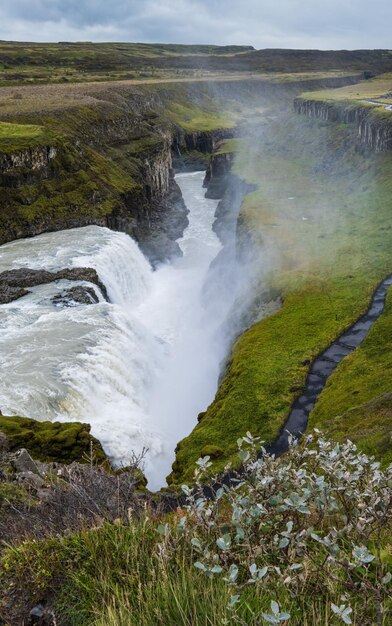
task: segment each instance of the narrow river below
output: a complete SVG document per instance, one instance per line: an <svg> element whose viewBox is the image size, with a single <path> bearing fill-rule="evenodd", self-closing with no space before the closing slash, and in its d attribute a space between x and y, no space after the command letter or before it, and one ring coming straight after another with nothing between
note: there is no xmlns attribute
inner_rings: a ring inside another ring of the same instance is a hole
<svg viewBox="0 0 392 626"><path fill-rule="evenodd" d="M126 235L95 226L44 234L31 239L19 240L0 246L0 271L23 267L53 271L69 267L94 267L109 293L110 303L105 301L98 289L94 286L99 302L89 305L68 301L65 305L61 295L76 284L63 280L31 288L31 293L13 302L0 306L0 407L4 415L21 415L41 420L82 421L91 424L92 432L101 442L109 457L118 465L127 465L133 452L148 448L144 469L152 490L162 486L173 462L175 444L190 432L196 423L197 415L213 400L225 347L218 332L233 302L218 307L201 296L210 264L222 247L212 229L217 201L205 199L202 184L204 172L177 174L177 180L189 211L189 225L179 242L184 256L153 271L134 241Z"/></svg>

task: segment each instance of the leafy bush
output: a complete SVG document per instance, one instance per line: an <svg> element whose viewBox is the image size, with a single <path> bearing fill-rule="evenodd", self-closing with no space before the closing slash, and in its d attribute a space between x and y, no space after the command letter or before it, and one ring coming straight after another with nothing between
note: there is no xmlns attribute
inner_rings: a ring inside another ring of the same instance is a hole
<svg viewBox="0 0 392 626"><path fill-rule="evenodd" d="M197 487L192 491L184 484L183 489L188 498L187 512L176 528L199 555L194 566L208 577L222 578L232 591L229 609L235 622L244 623L237 613L243 589L253 586L257 587L271 599L271 612L254 613L255 619L269 624L289 623L291 613L281 608L276 600L277 590L285 589L283 595L290 606L297 598L318 596L331 606L331 622L352 624L352 602L363 623L385 624L391 612L390 584L392 579L390 567L392 560L384 548L389 541L392 522L392 466L382 472L377 461L359 453L353 443L337 444L327 441L316 431L299 444L293 439L288 454L278 460L266 454L259 441L250 434L238 441L239 455L243 465L241 472L230 476L230 484L215 485L215 498L207 499L205 486L211 464L209 456L199 459L195 476ZM165 546L170 550L170 540Z"/></svg>

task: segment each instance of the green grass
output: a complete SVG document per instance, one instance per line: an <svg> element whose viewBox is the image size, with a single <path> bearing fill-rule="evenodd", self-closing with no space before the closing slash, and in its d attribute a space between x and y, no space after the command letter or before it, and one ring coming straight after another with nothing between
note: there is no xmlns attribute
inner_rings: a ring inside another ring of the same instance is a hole
<svg viewBox="0 0 392 626"><path fill-rule="evenodd" d="M7 592L12 593L16 607L19 601L30 607L47 597L51 598L55 617L70 626L118 626L123 624L129 626L215 626L231 619L227 607L230 597L230 589L220 580L207 578L193 566L197 556L186 543L180 542L175 550L161 550L158 544L162 541L157 532L157 524L146 516L141 522L121 525L105 524L101 527L62 538L53 538L42 541L28 542L7 549L0 560L0 616L3 602L7 602ZM326 626L332 623L329 599L314 591L291 599L283 583L275 589L274 598L293 614L290 623L294 626ZM250 626L258 623L251 615L269 610L270 598L261 588L248 588L243 591L238 615ZM371 624L356 607L353 602L353 625ZM330 596L339 598L339 586L335 584Z"/></svg>
<svg viewBox="0 0 392 626"><path fill-rule="evenodd" d="M382 459L385 465L392 463L392 386L391 382L392 362L392 293L389 292L385 311L370 331L368 336L361 346L345 359L342 362L331 376L310 417L310 427L317 427L339 440L349 438L356 443L368 454L373 454Z"/></svg>
<svg viewBox="0 0 392 626"><path fill-rule="evenodd" d="M235 127L235 122L230 117L219 112L206 110L189 102L185 104L173 102L166 112L166 116L173 122L185 130L191 132L195 131L206 132L220 128L225 129Z"/></svg>
<svg viewBox="0 0 392 626"><path fill-rule="evenodd" d="M56 137L54 133L49 133L44 126L33 124L27 124L4 122L0 122L0 153L3 152L7 153L43 145L54 145Z"/></svg>
<svg viewBox="0 0 392 626"><path fill-rule="evenodd" d="M284 423L294 399L301 393L311 360L365 311L376 286L392 269L392 155L361 154L354 149L351 127L307 120L301 117L288 116L264 131L260 142L255 146L251 139L240 145L234 172L258 185L258 190L246 198L240 213L239 232L250 233L259 253L260 291L268 287L283 297L283 305L280 311L256 324L242 335L235 344L216 398L192 433L179 444L170 481L176 483L191 479L194 463L206 445L215 445L224 450L224 456L215 461L216 468L221 469L234 456L236 439L248 430L270 442L276 437ZM381 374L391 355L386 350L379 362L374 361L373 376L363 371L363 384L368 386L367 400L390 390L387 369ZM390 426L380 426L380 444L367 447L369 429L362 431L356 440L367 449L372 448L380 458L389 459L391 451ZM332 386L325 390L322 399L322 426L337 413ZM349 392L355 376L343 380L340 393L346 397L345 411L356 406L358 399ZM375 330L380 348L386 344L376 331L386 323L385 334L392 333L391 317L382 320ZM338 434L345 437L343 424ZM353 417L352 432L358 424Z"/></svg>
<svg viewBox="0 0 392 626"><path fill-rule="evenodd" d="M392 92L392 74L386 73L369 80L364 80L359 83L335 89L326 89L321 91L304 93L302 97L316 100L340 103L363 103L363 101L368 99L387 104L392 104L392 99L384 96Z"/></svg>
<svg viewBox="0 0 392 626"><path fill-rule="evenodd" d="M336 75L349 72L358 73L367 68L378 72L391 70L392 65L390 53L382 50L368 51L337 51L253 50L251 46L233 46L119 43L65 42L53 43L11 42L0 41L0 85L40 84L47 83L67 84L73 82L123 80L139 80L174 77L193 77L236 72L247 73L297 73L300 77L307 73L320 73L332 72Z"/></svg>
<svg viewBox="0 0 392 626"><path fill-rule="evenodd" d="M219 146L215 152L214 154L216 155L223 154L229 154L237 152L240 148L241 144L241 140L237 138L231 138L233 139L228 139L223 141Z"/></svg>
<svg viewBox="0 0 392 626"><path fill-rule="evenodd" d="M34 138L41 137L43 133L43 127L37 125L33 125L13 124L5 122L0 122L0 140L9 139L29 139Z"/></svg>

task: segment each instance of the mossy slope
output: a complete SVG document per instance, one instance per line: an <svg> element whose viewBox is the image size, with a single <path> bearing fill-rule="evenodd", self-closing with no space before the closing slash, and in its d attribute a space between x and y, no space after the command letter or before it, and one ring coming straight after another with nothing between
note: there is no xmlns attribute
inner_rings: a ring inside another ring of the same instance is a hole
<svg viewBox="0 0 392 626"><path fill-rule="evenodd" d="M179 444L170 481L178 482L191 477L193 464L206 445L217 445L225 451L224 457L215 462L218 469L231 459L235 449L235 440L249 430L271 443L281 429L294 399L301 393L311 361L366 310L375 287L392 269L392 156L364 153L357 149L355 134L348 125L321 122L288 115L263 130L259 140L247 140L238 154L235 172L258 186L258 190L244 200L239 219L239 232L250 233L261 258L261 284L267 283L282 294L283 306L279 312L253 326L240 337L234 347L221 385L214 401L192 433ZM324 393L323 411L324 425L328 423L328 414L334 416L334 397L327 388ZM345 386L351 382L346 379L342 388L348 399L344 410L352 409L358 402ZM370 386L366 401L389 389L387 381L380 391ZM366 442L369 434L363 431L357 440ZM376 452L385 453L381 443ZM375 363L375 373L383 366ZM380 350L386 344L380 338Z"/></svg>
<svg viewBox="0 0 392 626"><path fill-rule="evenodd" d="M23 417L0 416L0 431L5 433L8 439L11 451L22 448L26 448L34 459L44 462L49 462L53 461L65 463L70 463L74 461L85 462L91 457L91 452L98 463L106 460L106 456L100 443L90 433L90 425L81 423L39 422L35 420Z"/></svg>

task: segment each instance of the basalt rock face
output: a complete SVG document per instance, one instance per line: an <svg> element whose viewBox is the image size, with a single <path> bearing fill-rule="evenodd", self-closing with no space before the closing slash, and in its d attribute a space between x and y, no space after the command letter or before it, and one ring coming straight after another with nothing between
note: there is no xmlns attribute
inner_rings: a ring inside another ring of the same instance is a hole
<svg viewBox="0 0 392 626"><path fill-rule="evenodd" d="M172 170L205 169L207 155L214 153L219 142L233 135L233 129L222 129L190 131L176 124L165 112L177 101L191 107L196 104L203 112L206 98L211 98L210 84L189 84L175 89L162 85L160 89L110 84L88 91L90 101L86 107L55 111L53 115L57 122L50 139L43 140L42 144L28 148L0 151L0 243L47 232L94 224L126 232L136 239L154 265L181 252L176 242L187 224L186 210ZM288 84L257 80L230 82L221 81L214 86L214 96L234 99L274 97L279 101L289 93L291 98L305 89L357 82L359 75L319 81L294 81ZM33 112L27 121L42 124L42 119ZM209 193L217 197L220 192L211 185Z"/></svg>
<svg viewBox="0 0 392 626"><path fill-rule="evenodd" d="M220 142L226 139L233 137L234 129L218 129L214 131L194 132L188 132L178 129L175 133L173 141L173 165L177 171L192 171L206 169L210 163L210 159Z"/></svg>
<svg viewBox="0 0 392 626"><path fill-rule="evenodd" d="M137 240L142 250L154 266L171 257L181 255L181 251L176 241L188 225L187 210L179 187L175 181L175 171L192 171L205 168L209 154L213 151L221 140L233 136L233 131L229 129L201 132L187 132L177 129L160 129L158 140L152 145L146 144L146 148L140 148L137 154L141 192L137 195L133 192L124 196L126 210L115 210L107 219L107 225L111 228L128 233Z"/></svg>
<svg viewBox="0 0 392 626"><path fill-rule="evenodd" d="M56 146L43 146L41 147L31 148L8 154L0 154L0 185L3 186L15 187L21 184L27 184L33 182L38 178L42 179L50 177L52 162L57 155L58 149Z"/></svg>
<svg viewBox="0 0 392 626"><path fill-rule="evenodd" d="M234 153L227 152L229 153L219 153L212 155L205 175L204 186L207 188L206 197L213 199L222 199L229 184L229 180L230 172L234 157Z"/></svg>
<svg viewBox="0 0 392 626"><path fill-rule="evenodd" d="M221 241L224 246L228 244L234 244L236 237L237 221L241 205L245 195L255 190L255 186L247 183L231 172L236 152L224 151L221 143L216 153L211 156L206 173L203 185L206 189L206 197L213 199L220 199L215 214L215 220L213 225L213 229Z"/></svg>
<svg viewBox="0 0 392 626"><path fill-rule="evenodd" d="M190 150L211 151L216 142L225 134L221 131L204 133L177 133L174 129L152 122L148 111L136 118L134 110L132 115L108 116L95 125L88 123L79 129L78 138L73 145L45 146L0 155L0 204L2 209L0 221L0 244L20 238L33 236L46 232L96 224L127 233L135 239L154 265L182 253L176 241L182 234L188 223L186 207L174 178L173 157L178 151L185 155ZM122 169L116 179L111 173L112 161L100 162L102 152L105 159L109 155ZM122 177L130 179L129 190L125 188ZM103 167L96 178L94 170ZM190 168L197 169L195 162ZM181 162L187 163L187 156Z"/></svg>
<svg viewBox="0 0 392 626"><path fill-rule="evenodd" d="M294 99L294 110L298 113L309 117L337 123L345 123L352 124L357 130L357 134L358 142L363 145L376 152L381 152L392 150L392 112L386 111L379 107L355 105L347 105L325 101L313 100L301 98Z"/></svg>
<svg viewBox="0 0 392 626"><path fill-rule="evenodd" d="M172 156L172 133L166 131L162 136L162 141L153 148L148 148L141 156L140 170L142 174L144 202L135 207L134 198L129 198L132 206L132 212L136 219L135 224L130 233L139 243L140 247L154 266L159 263L174 256L179 256L181 251L176 241L182 234L188 224L187 211L179 186L175 183ZM117 230L123 230L121 224L117 221ZM107 225L112 225L110 219Z"/></svg>

